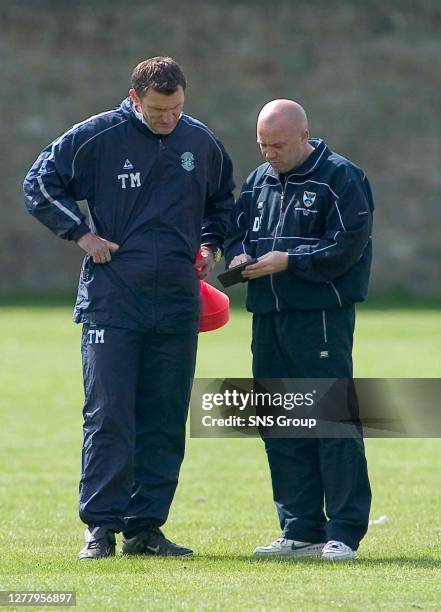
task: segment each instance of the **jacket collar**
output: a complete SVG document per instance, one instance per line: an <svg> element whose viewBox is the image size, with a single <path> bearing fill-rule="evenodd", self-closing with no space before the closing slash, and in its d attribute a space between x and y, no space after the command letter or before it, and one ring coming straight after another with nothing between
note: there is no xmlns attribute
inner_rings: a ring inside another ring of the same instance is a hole
<svg viewBox="0 0 441 612"><path fill-rule="evenodd" d="M150 130L153 134L158 134L155 131L149 124L141 113L137 111L133 103L134 102L131 102L132 110L136 118L137 119Z"/></svg>
<svg viewBox="0 0 441 612"><path fill-rule="evenodd" d="M284 174L289 176L300 177L307 175L317 170L327 158L329 153L329 150L325 142L321 139L315 139L315 138L308 141L315 149L301 165ZM265 175L273 178L280 182L280 175L268 162L268 166L264 174Z"/></svg>
<svg viewBox="0 0 441 612"><path fill-rule="evenodd" d="M137 128L144 133L153 137L157 139L163 139L168 137L172 134L175 133L180 125L180 120L175 128L171 134L159 134L152 129L150 125L146 122L142 114L137 112L130 97L127 97L121 104L121 108L125 116L130 119Z"/></svg>

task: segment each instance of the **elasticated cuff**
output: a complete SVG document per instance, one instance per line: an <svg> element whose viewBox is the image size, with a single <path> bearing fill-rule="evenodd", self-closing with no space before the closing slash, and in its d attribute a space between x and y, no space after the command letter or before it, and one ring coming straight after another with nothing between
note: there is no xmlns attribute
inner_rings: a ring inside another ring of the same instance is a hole
<svg viewBox="0 0 441 612"><path fill-rule="evenodd" d="M82 222L79 226L72 231L69 236L69 239L74 241L77 242L81 237L85 235L91 231L88 225L84 222Z"/></svg>

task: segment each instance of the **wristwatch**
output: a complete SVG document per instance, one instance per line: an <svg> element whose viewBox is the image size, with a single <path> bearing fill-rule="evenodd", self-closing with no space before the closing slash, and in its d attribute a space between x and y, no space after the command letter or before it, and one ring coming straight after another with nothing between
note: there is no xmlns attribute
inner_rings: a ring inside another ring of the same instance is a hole
<svg viewBox="0 0 441 612"><path fill-rule="evenodd" d="M222 256L222 250L218 247L216 247L212 245L203 245L204 247L209 249L212 253L213 255L214 261L216 264L221 260Z"/></svg>

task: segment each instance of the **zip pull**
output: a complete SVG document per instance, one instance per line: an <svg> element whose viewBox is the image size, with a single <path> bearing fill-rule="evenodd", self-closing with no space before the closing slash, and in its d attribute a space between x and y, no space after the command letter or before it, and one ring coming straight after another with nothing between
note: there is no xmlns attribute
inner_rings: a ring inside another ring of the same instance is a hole
<svg viewBox="0 0 441 612"><path fill-rule="evenodd" d="M159 138L159 146L160 150L164 150L165 148L165 146L163 142L162 138Z"/></svg>

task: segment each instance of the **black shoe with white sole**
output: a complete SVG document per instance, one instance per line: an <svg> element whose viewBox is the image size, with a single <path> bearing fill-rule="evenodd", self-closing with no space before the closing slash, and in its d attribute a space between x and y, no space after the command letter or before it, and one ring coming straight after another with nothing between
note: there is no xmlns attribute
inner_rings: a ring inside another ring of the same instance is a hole
<svg viewBox="0 0 441 612"><path fill-rule="evenodd" d="M86 528L85 533L86 544L79 553L78 558L81 560L90 560L116 556L115 555L116 540L114 532L108 530L102 527Z"/></svg>
<svg viewBox="0 0 441 612"><path fill-rule="evenodd" d="M194 552L190 549L176 544L167 539L158 527L148 527L132 537L128 537L128 534L123 533L122 540L122 554L127 555L165 556L191 556Z"/></svg>

